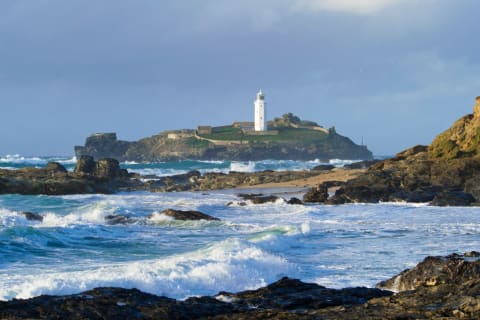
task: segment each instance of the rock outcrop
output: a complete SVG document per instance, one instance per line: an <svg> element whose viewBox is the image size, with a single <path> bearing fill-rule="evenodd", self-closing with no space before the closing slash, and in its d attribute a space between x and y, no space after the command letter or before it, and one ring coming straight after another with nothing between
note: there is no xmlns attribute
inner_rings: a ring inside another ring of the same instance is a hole
<svg viewBox="0 0 480 320"><path fill-rule="evenodd" d="M296 279L284 278L263 288L236 293L220 292L216 296L192 297L182 301L145 293L135 289L107 288L98 288L74 295L62 296L41 296L29 299L0 302L0 319L197 319L441 319L480 319L480 262L477 253L473 252L464 256L454 255L443 257L428 257L414 268L379 284L379 288L368 288L362 287L339 289L331 289L315 284L302 282Z"/></svg>
<svg viewBox="0 0 480 320"><path fill-rule="evenodd" d="M176 220L206 220L210 221L221 220L219 219L206 214L199 211L189 210L185 211L172 209L167 209L163 211L160 213L175 219Z"/></svg>
<svg viewBox="0 0 480 320"><path fill-rule="evenodd" d="M326 199L320 197L318 202L323 202L332 204L358 202L372 203L394 201L421 202L429 202L433 205L446 206L467 206L480 202L480 98L477 98L473 114L464 117L455 123L452 127L436 137L430 146L416 146L399 153L393 158L375 163L363 174L349 181L337 191L334 196Z"/></svg>
<svg viewBox="0 0 480 320"><path fill-rule="evenodd" d="M121 169L117 160L111 159L102 159L98 161L94 161L92 157L82 156L78 161L74 172L68 172L61 164L53 162L47 164L45 168L25 168L13 170L0 169L0 194L20 194L31 195L40 194L53 195L76 194L101 193L112 193L123 190L136 190L143 187L143 183L136 179L125 170Z"/></svg>
<svg viewBox="0 0 480 320"><path fill-rule="evenodd" d="M456 121L453 126L436 137L430 146L429 149L430 156L434 158L453 159L464 157L470 157L480 155L480 96L476 98L476 102L473 114L469 114Z"/></svg>

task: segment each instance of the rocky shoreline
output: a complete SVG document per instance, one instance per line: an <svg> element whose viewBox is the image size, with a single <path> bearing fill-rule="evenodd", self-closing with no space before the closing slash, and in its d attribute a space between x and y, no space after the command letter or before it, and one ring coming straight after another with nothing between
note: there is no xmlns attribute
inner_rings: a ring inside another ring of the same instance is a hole
<svg viewBox="0 0 480 320"><path fill-rule="evenodd" d="M329 172L329 170L319 169L299 171L267 171L248 173L244 172L216 173L207 173L202 175L199 171L191 171L187 173L164 177L138 175L121 168L117 160L108 158L95 161L91 156L83 156L78 159L74 172L68 172L63 165L55 162L49 162L45 168L25 168L14 170L0 169L0 194L14 194L35 195L39 194L54 195L79 194L90 194L94 193L107 194L126 191L174 192L183 191L198 191L217 190L259 185L267 183L277 183L310 178Z"/></svg>
<svg viewBox="0 0 480 320"><path fill-rule="evenodd" d="M328 204L398 202L429 203L436 206L468 206L477 205L480 198L480 189L477 182L480 178L480 157L453 159L430 159L427 146L417 146L398 154L393 158L381 161L370 161L360 162L344 168L333 168L320 166L311 170L295 171L277 171L214 173L206 173L202 175L199 171L191 171L187 173L163 177L139 175L120 168L118 161L114 159L101 159L95 162L91 156L81 156L73 172L69 172L59 163L51 162L44 168L25 168L14 170L0 169L0 194L19 194L30 195L107 194L137 191L160 192L203 191L244 188L292 188L304 194L302 201L294 203L321 203Z"/></svg>
<svg viewBox="0 0 480 320"><path fill-rule="evenodd" d="M214 296L192 297L183 301L153 295L134 289L110 288L98 288L74 295L60 296L41 296L29 299L0 302L0 319L210 319L430 319L434 318L449 319L480 319L480 252L470 252L463 255L454 254L444 257L428 257L415 267L378 284L376 288L358 287L354 288L332 289L294 279L284 278L263 288L235 293L221 292Z"/></svg>

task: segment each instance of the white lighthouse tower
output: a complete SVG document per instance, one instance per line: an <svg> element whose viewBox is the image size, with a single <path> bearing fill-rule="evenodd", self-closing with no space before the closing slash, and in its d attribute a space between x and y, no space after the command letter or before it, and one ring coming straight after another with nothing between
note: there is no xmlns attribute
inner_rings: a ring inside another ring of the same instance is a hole
<svg viewBox="0 0 480 320"><path fill-rule="evenodd" d="M265 111L265 106L264 95L261 90L256 94L256 99L254 103L255 115L255 122L254 127L255 131L266 131L267 129L265 117L266 112Z"/></svg>

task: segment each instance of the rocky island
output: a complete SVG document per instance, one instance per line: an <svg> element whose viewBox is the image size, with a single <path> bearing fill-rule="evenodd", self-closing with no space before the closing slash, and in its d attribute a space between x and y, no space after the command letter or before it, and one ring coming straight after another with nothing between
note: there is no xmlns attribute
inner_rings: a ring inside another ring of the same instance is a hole
<svg viewBox="0 0 480 320"><path fill-rule="evenodd" d="M268 122L268 130L262 131L253 131L251 122L236 122L230 125L216 127L206 126L199 126L196 130L188 129L173 131L168 131L133 142L118 140L115 133L101 133L92 135L87 138L84 146L75 146L75 153L78 158L83 155L90 155L96 159L105 158L114 158L120 161L153 162L189 159L202 160L225 160L242 161L271 159L278 160L349 159L365 160L372 159L372 153L363 145L357 145L350 139L337 133L334 127L327 129L314 122L302 120L290 113Z"/></svg>

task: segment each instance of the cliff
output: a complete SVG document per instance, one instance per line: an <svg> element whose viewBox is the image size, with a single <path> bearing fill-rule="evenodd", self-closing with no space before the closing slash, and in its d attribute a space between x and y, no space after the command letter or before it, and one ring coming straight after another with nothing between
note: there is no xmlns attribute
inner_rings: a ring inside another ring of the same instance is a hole
<svg viewBox="0 0 480 320"><path fill-rule="evenodd" d="M395 157L376 163L363 174L347 182L330 198L325 191L327 186L318 186L308 194L315 194L318 201L333 204L356 202L388 202L393 201L422 202L429 202L433 205L446 206L459 206L478 205L480 201L480 98L477 96L473 114L468 114L457 121L448 129L437 136L429 146L416 146L399 153ZM308 198L312 202L317 202L313 199Z"/></svg>
<svg viewBox="0 0 480 320"><path fill-rule="evenodd" d="M480 96L476 98L476 102L473 114L469 114L461 118L454 123L452 127L437 136L429 147L429 152L432 158L441 158L450 159L480 155Z"/></svg>
<svg viewBox="0 0 480 320"><path fill-rule="evenodd" d="M118 140L115 133L105 133L95 134L87 138L84 146L75 146L75 156L90 155L97 159L107 157L114 158L123 161L152 162L157 161L167 161L187 159L208 160L235 160L240 161L273 159L306 160L319 159L326 160L335 158L348 159L372 159L372 153L364 146L358 145L348 138L337 133L334 128L326 129L311 121L303 121L291 114L287 114L268 123L269 131L260 133L252 132L249 123L235 123L229 126L211 127L202 126L197 130L186 130L168 131L146 138L131 142Z"/></svg>

